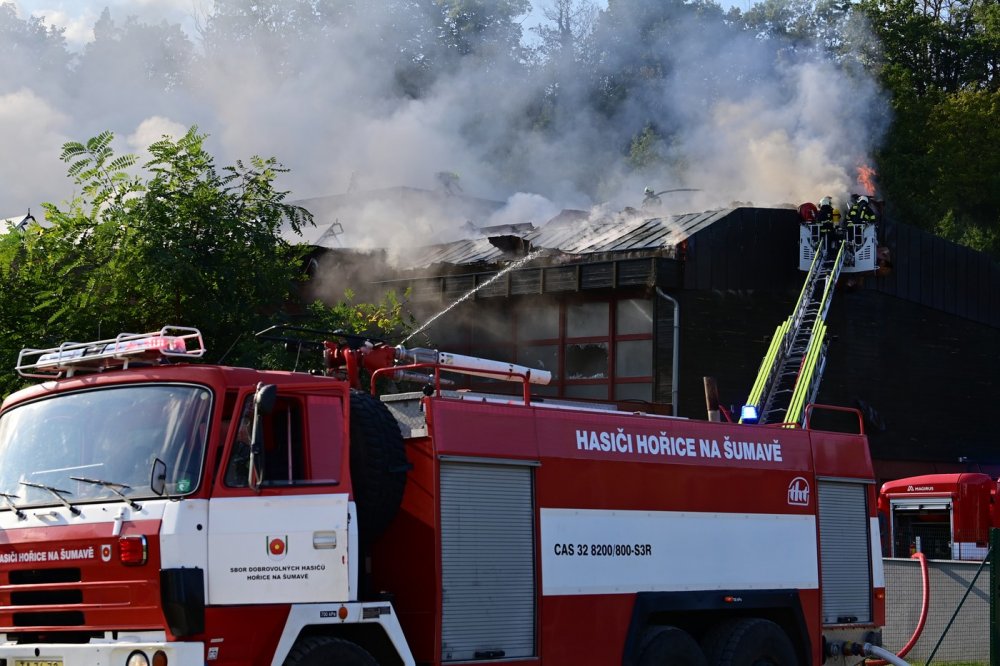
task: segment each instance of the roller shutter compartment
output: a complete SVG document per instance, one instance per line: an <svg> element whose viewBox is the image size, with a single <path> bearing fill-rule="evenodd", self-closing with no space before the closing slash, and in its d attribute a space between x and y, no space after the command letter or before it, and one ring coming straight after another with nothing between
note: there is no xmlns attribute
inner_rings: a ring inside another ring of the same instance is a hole
<svg viewBox="0 0 1000 666"><path fill-rule="evenodd" d="M529 466L441 461L440 471L442 582L442 662L530 657L535 655L535 594L533 500L533 469Z"/></svg>
<svg viewBox="0 0 1000 666"><path fill-rule="evenodd" d="M869 531L870 527L867 503L867 486L861 483L821 480L818 485L819 520L820 538L823 624L844 624L872 622L871 593L871 551Z"/></svg>

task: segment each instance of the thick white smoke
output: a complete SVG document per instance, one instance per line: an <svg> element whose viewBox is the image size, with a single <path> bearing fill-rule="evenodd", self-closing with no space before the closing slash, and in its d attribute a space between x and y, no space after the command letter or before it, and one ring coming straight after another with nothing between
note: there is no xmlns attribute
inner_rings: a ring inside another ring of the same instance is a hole
<svg viewBox="0 0 1000 666"><path fill-rule="evenodd" d="M476 226L542 221L564 208L617 210L641 204L643 188L697 190L664 194L664 206L673 212L713 209L743 202L762 206L794 204L828 195L842 197L851 191L856 166L878 141L885 123L876 86L867 78L845 74L834 62L788 49L780 53L749 34L707 34L699 26L679 26L659 48L670 57L670 71L626 101L611 116L596 113L578 88L584 65L567 60L569 68L534 77L469 60L452 67L418 97L399 94L395 71L386 61L399 34L412 34L379 3L359 3L362 14L338 31L305 35L296 41L251 45L201 61L189 78L166 89L146 75L183 51L143 50L143 40L134 40L135 53L115 53L77 82L64 85L42 80L24 82L0 73L0 133L8 154L0 163L0 216L15 215L44 201L60 202L74 193L58 155L64 140L83 140L109 128L117 134L119 151L139 152L163 133L177 135L194 124L211 136L206 145L220 166L254 155L274 156L292 171L277 183L295 199L405 187L440 190L439 172L455 172L463 196L506 202L504 207L468 220L442 219L431 210L402 216L377 203L356 211L352 219L335 218L345 229L337 242L358 247L400 249L455 236L464 221ZM626 160L630 139L650 121L665 140L651 146L660 159L645 167ZM523 120L551 81L558 81L565 102L551 113L546 131ZM149 16L153 2L111 6L111 19L121 28L130 15ZM190 3L184 27L202 22L211 9ZM188 32L195 54L202 46L196 32ZM633 40L618 40L623 61ZM434 25L419 25L424 34L434 34Z"/></svg>

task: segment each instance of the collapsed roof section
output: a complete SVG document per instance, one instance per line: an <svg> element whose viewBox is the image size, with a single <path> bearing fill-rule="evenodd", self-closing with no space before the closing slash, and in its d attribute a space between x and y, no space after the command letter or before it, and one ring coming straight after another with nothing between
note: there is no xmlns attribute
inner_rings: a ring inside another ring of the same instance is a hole
<svg viewBox="0 0 1000 666"><path fill-rule="evenodd" d="M303 207L313 213L315 225L303 228L301 235L296 235L288 228L283 230L284 237L291 243L311 245L320 248L347 248L370 249L387 247L386 237L404 228L410 230L415 226L426 226L430 231L427 242L440 242L467 234L470 220L487 220L503 207L504 203L465 195L408 187L393 187L370 191L361 191L299 200L292 203Z"/></svg>

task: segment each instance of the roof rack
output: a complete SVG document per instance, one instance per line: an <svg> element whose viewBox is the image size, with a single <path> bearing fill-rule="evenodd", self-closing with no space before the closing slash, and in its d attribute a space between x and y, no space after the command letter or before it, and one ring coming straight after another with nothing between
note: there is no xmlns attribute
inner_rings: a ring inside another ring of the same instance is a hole
<svg viewBox="0 0 1000 666"><path fill-rule="evenodd" d="M16 369L19 375L32 378L69 377L78 372L99 372L109 369L128 369L130 362L162 362L169 359L199 359L206 351L201 332L196 328L173 326L166 326L158 331L138 334L132 333L122 333L114 338L83 343L65 342L57 347L45 349L23 348L19 355ZM193 348L189 348L189 341L193 343Z"/></svg>

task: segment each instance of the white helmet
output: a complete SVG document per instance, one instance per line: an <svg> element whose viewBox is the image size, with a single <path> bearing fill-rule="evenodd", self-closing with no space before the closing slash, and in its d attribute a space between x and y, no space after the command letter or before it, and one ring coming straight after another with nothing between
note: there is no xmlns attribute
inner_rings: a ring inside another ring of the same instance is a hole
<svg viewBox="0 0 1000 666"><path fill-rule="evenodd" d="M828 196L824 197L820 200L820 207L827 206L831 206L832 208L832 198Z"/></svg>

